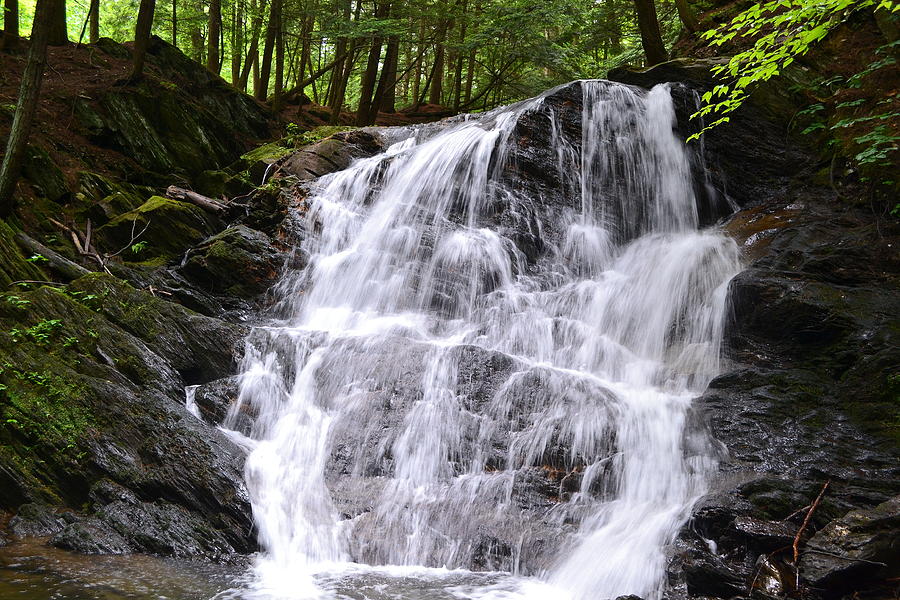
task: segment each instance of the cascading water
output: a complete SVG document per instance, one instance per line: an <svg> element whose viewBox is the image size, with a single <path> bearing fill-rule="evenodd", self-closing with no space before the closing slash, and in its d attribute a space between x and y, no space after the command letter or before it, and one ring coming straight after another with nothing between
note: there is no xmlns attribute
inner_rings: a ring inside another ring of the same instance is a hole
<svg viewBox="0 0 900 600"><path fill-rule="evenodd" d="M239 402L231 411L256 414L245 473L263 548L244 596L256 598L376 597L380 598L511 597L602 599L629 593L657 599L663 591L664 549L682 527L716 457L706 434L689 424L689 404L717 371L727 282L740 269L736 245L714 229L700 232L687 150L673 131L675 114L667 86L647 92L602 81L583 81L579 138L551 102L553 92L519 105L458 121L435 133L414 132L379 155L316 181L306 214L308 267L286 275L279 288L285 319L254 331L248 343ZM421 579L438 575L421 567L510 572L485 579L450 576L449 595L405 594L382 580L373 596L342 596L335 572L351 577L363 564L404 566ZM544 184L527 184L519 153L528 136L518 130L525 118L544 122L551 138Z"/></svg>

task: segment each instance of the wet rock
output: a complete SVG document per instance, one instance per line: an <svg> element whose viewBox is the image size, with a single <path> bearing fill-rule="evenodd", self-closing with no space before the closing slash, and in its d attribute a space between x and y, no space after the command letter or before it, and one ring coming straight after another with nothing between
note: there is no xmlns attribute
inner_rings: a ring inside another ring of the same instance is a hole
<svg viewBox="0 0 900 600"><path fill-rule="evenodd" d="M682 564L683 576L687 586L687 590L691 596L703 596L719 598L730 598L741 595L747 591L747 581L728 567L718 556L705 552L694 552L683 558Z"/></svg>
<svg viewBox="0 0 900 600"><path fill-rule="evenodd" d="M383 150L382 144L376 136L365 130L355 130L337 133L321 141L303 148L278 162L278 168L282 171L297 178L302 181L312 180L322 175L347 168L353 159L372 156Z"/></svg>
<svg viewBox="0 0 900 600"><path fill-rule="evenodd" d="M768 521L747 516L742 514L735 519L733 527L738 536L746 541L748 545L756 551L762 553L770 552L790 545L793 541L797 527L789 523Z"/></svg>
<svg viewBox="0 0 900 600"><path fill-rule="evenodd" d="M107 523L100 519L92 517L88 517L70 524L56 534L50 541L51 545L63 549L86 554L124 554L133 552L138 549L133 546Z"/></svg>
<svg viewBox="0 0 900 600"><path fill-rule="evenodd" d="M170 363L179 373L188 385L214 380L233 373L237 353L247 332L244 327L195 313L179 305L164 301L146 292L138 290L112 276L96 273L72 282L72 290L96 297L97 308L109 320L140 339L149 348Z"/></svg>
<svg viewBox="0 0 900 600"><path fill-rule="evenodd" d="M212 380L232 372L234 343L243 338L243 330L139 291L108 275L97 274L85 277L66 289L46 288L21 292L23 307L0 303L0 365L29 365L25 368L4 366L0 376L0 506L15 509L24 504L37 502L51 506L92 506L85 517L98 519L110 527L74 518L61 524L83 523L59 536L59 544L91 551L126 551L120 540L109 533L111 527L131 548L154 553L223 558L230 552L251 552L256 548L248 497L242 478L244 453L219 431L188 414L184 407L185 381ZM97 481L107 481L125 496L98 493ZM64 528L57 526L19 531L28 535L48 535ZM161 541L154 543L139 532L145 528ZM9 331L16 328L24 332L14 343ZM184 542L166 537L166 532L187 538Z"/></svg>
<svg viewBox="0 0 900 600"><path fill-rule="evenodd" d="M116 543L123 551L127 548L143 552L183 558L198 557L220 560L227 558L239 551L247 551L246 543L242 543L234 549L229 538L235 537L230 532L213 529L201 516L193 514L178 505L162 500L151 502L140 501L134 494L124 488L115 489L115 484L104 483L106 496L115 495L113 500L99 508L96 521L102 524L90 531L85 527L80 530L86 534L81 542L82 547L89 544L106 545ZM110 532L119 536L110 538ZM99 533L99 538L90 535Z"/></svg>
<svg viewBox="0 0 900 600"><path fill-rule="evenodd" d="M195 394L195 399L202 418L207 422L217 425L225 424L226 418L237 402L239 394L239 377L227 377L204 384L198 387ZM228 427L248 436L255 416L249 406L242 404L234 417L233 421L228 423Z"/></svg>
<svg viewBox="0 0 900 600"><path fill-rule="evenodd" d="M829 523L808 540L802 554L800 565L801 575L811 586L828 591L828 595L835 596L845 592L873 587L879 582L900 575L900 495L871 509L855 510Z"/></svg>
<svg viewBox="0 0 900 600"><path fill-rule="evenodd" d="M694 163L695 178L698 182L709 181L717 190L717 196L730 198L742 206L751 206L771 198L774 192L783 191L797 172L811 165L811 150L806 145L808 140L785 136L788 122L797 111L809 104L791 87L807 79L803 69L796 68L772 79L758 95L754 94L739 110L732 114L729 126L715 128L704 135L705 160ZM643 71L625 67L612 70L607 76L611 80L647 88L663 82L672 82L672 92L676 103L679 131L686 137L698 129L699 121L688 118L699 108L699 97L717 83L709 69L722 62L721 58L708 59L675 59ZM717 212L714 207L706 212L713 217ZM716 198L704 198L705 203L715 202ZM718 216L726 216L730 210Z"/></svg>
<svg viewBox="0 0 900 600"><path fill-rule="evenodd" d="M240 298L251 298L257 296L268 289L274 281L284 260L283 256L275 247L271 239L266 234L242 225L237 225L207 239L191 250L188 259L181 268L182 273L204 290L217 294L223 294Z"/></svg>
<svg viewBox="0 0 900 600"><path fill-rule="evenodd" d="M35 503L30 503L21 506L15 516L9 521L8 528L11 534L16 537L43 537L55 534L67 526L67 515L59 514L51 507L43 504Z"/></svg>

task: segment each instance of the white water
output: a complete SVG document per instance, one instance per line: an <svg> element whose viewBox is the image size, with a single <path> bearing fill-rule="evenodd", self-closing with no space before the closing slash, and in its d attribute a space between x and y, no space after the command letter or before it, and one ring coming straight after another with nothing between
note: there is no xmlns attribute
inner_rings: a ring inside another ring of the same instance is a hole
<svg viewBox="0 0 900 600"><path fill-rule="evenodd" d="M280 287L284 320L256 331L249 341L239 401L258 413L245 472L263 552L242 596L256 598L347 598L340 589L366 589L366 576L380 581L368 598L478 598L603 599L629 593L657 599L662 594L666 547L686 520L716 459L708 439L689 424L688 406L717 371L727 281L740 269L736 246L716 230L699 231L686 147L673 133L674 113L667 88L659 86L646 94L620 85L583 81L582 139L571 140L545 96L395 144L386 153L319 180L306 213L308 268L286 276ZM566 202L550 201L521 190L508 152L518 118L530 111L551 127L556 173ZM522 224L544 244L532 263L515 243ZM511 575L481 575L452 569L509 571Z"/></svg>

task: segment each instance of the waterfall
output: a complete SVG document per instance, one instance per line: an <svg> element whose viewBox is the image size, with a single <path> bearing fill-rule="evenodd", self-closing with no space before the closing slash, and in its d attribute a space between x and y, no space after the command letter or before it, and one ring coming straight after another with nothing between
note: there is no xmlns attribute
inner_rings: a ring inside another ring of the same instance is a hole
<svg viewBox="0 0 900 600"><path fill-rule="evenodd" d="M409 596L381 591L377 598L523 597L536 585L535 598L602 599L630 593L659 599L664 589L665 550L687 519L717 458L713 444L689 418L691 401L717 372L727 285L740 268L736 245L715 229L700 230L687 147L674 132L675 115L669 89L659 85L649 92L603 81L580 81L581 115L567 114L556 90L526 102L433 128L411 129L385 152L318 180L308 196L303 249L311 259L303 270L287 273L278 287L280 319L253 331L244 362L238 410L256 414L245 472L262 547L247 598L344 598L329 572L359 573L366 565L433 578L443 568L455 587L452 596ZM539 153L542 182L529 175L529 138L538 123L549 140ZM468 585L459 573L484 571L509 573ZM512 592L494 596L497 585Z"/></svg>

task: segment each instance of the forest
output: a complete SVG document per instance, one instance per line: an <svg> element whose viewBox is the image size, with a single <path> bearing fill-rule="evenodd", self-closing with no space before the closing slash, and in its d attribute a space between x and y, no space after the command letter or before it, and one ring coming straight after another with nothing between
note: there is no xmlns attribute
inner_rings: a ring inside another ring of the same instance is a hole
<svg viewBox="0 0 900 600"><path fill-rule="evenodd" d="M357 113L357 125L373 123L375 110L386 112L432 103L459 112L484 110L534 95L540 91L575 78L600 76L615 65L644 61L639 23L643 17L655 45L650 63L658 62L681 30L697 31L696 8L684 0L657 2L624 0L543 2L536 0L493 1L487 0L376 2L364 1L220 0L216 1L172 0L140 4L136 1L111 2L68 0L58 8L55 41L96 42L102 35L120 42L134 39L135 15L141 10L153 10L152 33L174 44L196 61L260 100L303 92L314 102L334 110L345 106ZM33 17L35 1L6 2L8 16L16 9L25 35Z"/></svg>

